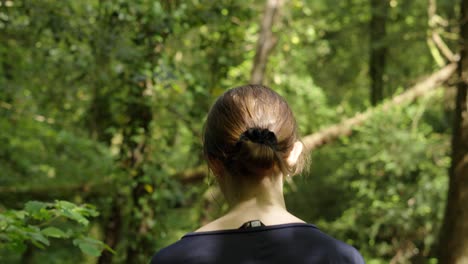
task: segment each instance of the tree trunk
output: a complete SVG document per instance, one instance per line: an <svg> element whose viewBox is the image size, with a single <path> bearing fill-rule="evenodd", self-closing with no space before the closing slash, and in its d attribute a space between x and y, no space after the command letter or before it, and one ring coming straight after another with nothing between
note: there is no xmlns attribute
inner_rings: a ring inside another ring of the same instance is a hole
<svg viewBox="0 0 468 264"><path fill-rule="evenodd" d="M148 235L148 229L143 227L144 220L147 215L147 211L143 207L142 201L148 193L145 189L144 171L143 166L146 160L147 150L147 144L150 133L150 124L153 118L151 106L147 98L144 94L146 87L142 81L137 84L133 83L129 83L127 87L128 91L124 114L126 115L128 122L122 125L123 135L123 140L120 153L119 162L121 167L131 179L131 188L130 195L117 192L117 195L113 197L111 213L105 231L105 243L115 249L119 246L120 238L125 236L125 241L129 241L125 245L127 263L138 263L143 262L137 258L153 250L151 241L147 241ZM125 228L123 228L122 211L125 207L127 211L129 207L132 215L126 224ZM108 252L103 252L98 263L111 263L113 256ZM122 229L127 229L124 234Z"/></svg>
<svg viewBox="0 0 468 264"><path fill-rule="evenodd" d="M110 213L107 219L104 231L105 236L104 241L107 245L115 250L121 237L122 216L121 215L121 205L120 207L121 202L117 201L118 197L114 195L110 211ZM99 257L98 262L100 264L112 263L113 254L107 251L103 251L101 256Z"/></svg>
<svg viewBox="0 0 468 264"><path fill-rule="evenodd" d="M386 32L386 23L389 4L387 0L371 0L370 40L370 51L369 72L371 80L371 101L372 105L376 105L383 100L384 94L384 76L387 50L385 42Z"/></svg>
<svg viewBox="0 0 468 264"><path fill-rule="evenodd" d="M460 23L461 58L459 62L458 72L459 82L457 88L456 104L453 130L452 145L452 163L449 172L449 188L443 226L441 230L441 237L439 247L439 260L441 264L464 264L468 263L468 121L467 100L468 78L468 0L462 0L460 10L461 10Z"/></svg>
<svg viewBox="0 0 468 264"><path fill-rule="evenodd" d="M153 244L148 238L149 228L145 226L148 210L144 208L149 206L143 202L148 200L143 198L148 196L148 192L145 188L145 174L143 167L147 158L147 151L150 132L150 124L153 118L151 107L149 102L145 99L144 92L146 88L143 84L137 88L132 89L131 97L135 103L129 103L127 110L130 122L127 124L128 130L124 135L124 143L128 156L124 162L134 185L131 191L132 212L133 216L130 218L128 235L127 240L132 242L127 245L127 256L126 254L127 263L144 263L137 258L146 255L147 259L154 249ZM135 136L141 136L141 141L135 142ZM141 130L143 130L143 134L139 134Z"/></svg>
<svg viewBox="0 0 468 264"><path fill-rule="evenodd" d="M277 42L277 38L273 35L272 28L275 21L278 20L279 8L280 10L283 0L268 0L267 3L263 19L261 23L261 27L259 37L257 44L257 48L252 69L250 83L255 84L263 84L264 76L269 55Z"/></svg>

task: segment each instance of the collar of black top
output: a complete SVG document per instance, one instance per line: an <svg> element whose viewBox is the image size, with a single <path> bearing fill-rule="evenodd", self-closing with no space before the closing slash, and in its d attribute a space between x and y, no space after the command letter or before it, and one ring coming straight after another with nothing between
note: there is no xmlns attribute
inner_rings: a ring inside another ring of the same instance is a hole
<svg viewBox="0 0 468 264"><path fill-rule="evenodd" d="M239 229L243 229L254 228L258 227L265 226L260 220L252 220L250 221L249 221L243 224Z"/></svg>

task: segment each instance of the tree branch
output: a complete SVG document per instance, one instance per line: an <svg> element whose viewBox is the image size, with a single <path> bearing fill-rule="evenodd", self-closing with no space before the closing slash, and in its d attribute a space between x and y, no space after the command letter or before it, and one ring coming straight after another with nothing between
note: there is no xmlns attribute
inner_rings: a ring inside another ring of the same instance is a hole
<svg viewBox="0 0 468 264"><path fill-rule="evenodd" d="M369 109L350 118L344 120L340 123L323 129L316 133L304 137L303 142L306 148L310 151L331 142L339 137L351 134L353 128L363 123L370 118L377 109L387 111L392 107L406 102L410 102L431 90L436 88L445 82L455 71L457 66L456 63L452 63L432 74L403 93L392 98L392 99L385 102L379 106Z"/></svg>
<svg viewBox="0 0 468 264"><path fill-rule="evenodd" d="M427 42L431 53L438 65L444 65L443 57L450 62L457 62L460 58L459 54L454 54L446 44L440 36L439 31L443 26L447 26L448 23L436 14L437 9L436 0L429 0L427 14L428 12L428 29Z"/></svg>
<svg viewBox="0 0 468 264"><path fill-rule="evenodd" d="M459 60L460 58L459 54L454 54L446 44L437 32L434 31L432 34L432 40L441 53L447 60L451 62L455 62Z"/></svg>

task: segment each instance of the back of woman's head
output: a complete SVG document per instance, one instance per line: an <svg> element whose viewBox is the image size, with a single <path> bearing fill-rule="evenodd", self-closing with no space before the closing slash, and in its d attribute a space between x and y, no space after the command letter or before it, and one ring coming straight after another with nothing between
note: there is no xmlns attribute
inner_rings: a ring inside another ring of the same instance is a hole
<svg viewBox="0 0 468 264"><path fill-rule="evenodd" d="M291 110L285 100L273 90L261 85L246 85L229 90L219 97L209 112L205 125L203 138L204 148L204 154L212 168L214 164L221 165L226 172L236 180L258 180L277 171L286 174L296 173L300 168L300 163L292 168L286 161L295 143L299 140L296 121Z"/></svg>

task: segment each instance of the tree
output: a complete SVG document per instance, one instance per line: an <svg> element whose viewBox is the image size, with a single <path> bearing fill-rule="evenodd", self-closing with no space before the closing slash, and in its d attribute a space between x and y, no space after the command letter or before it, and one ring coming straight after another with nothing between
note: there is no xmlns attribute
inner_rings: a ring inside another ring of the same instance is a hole
<svg viewBox="0 0 468 264"><path fill-rule="evenodd" d="M440 87L453 81L458 62L444 49L442 38L453 51L458 31L446 32L447 27L458 22L444 19L449 9L459 11L453 0L440 1L437 15L432 8L428 19L437 23L428 25L427 8L436 0L392 1L371 2L378 6L386 2L386 20L382 21L377 7L370 9L370 0L331 1L321 0L265 0L252 3L228 0L204 2L194 0L182 1L121 0L59 1L0 1L0 88L0 141L0 211L17 208L30 199L46 201L61 199L95 204L101 216L92 225L92 232L116 250L114 257L107 253L97 261L104 263L145 263L154 251L176 240L222 210L218 200L207 211L206 202L212 196L203 180L208 168L202 162L200 136L204 119L212 100L227 89L245 82L267 83L287 99L294 111L306 146L313 151L310 184L302 184L302 178L294 178L295 192L287 184L288 195L305 206L295 208L307 221L315 223L359 248L370 262L413 261L415 254L425 262L434 255L428 249L434 245L434 231L442 220L450 161L450 127L443 113ZM64 255L80 258L81 253L68 241L41 252L33 247L23 255L33 262L50 262ZM380 93L398 95L367 109L371 84L370 69L384 66L375 75L384 87ZM448 59L436 64L430 52L438 49ZM14 263L21 255L6 256L0 249L0 262ZM376 23L374 39L369 39L371 15ZM386 49L385 62L378 57L381 47ZM428 49L428 35L434 48ZM375 56L371 67L370 56L373 51Z"/></svg>
<svg viewBox="0 0 468 264"><path fill-rule="evenodd" d="M449 172L449 189L443 227L441 230L441 237L439 247L440 263L445 264L460 264L468 262L468 157L468 117L467 100L468 78L468 0L462 0L460 8L461 13L460 18L460 54L461 58L458 63L458 76L459 80L457 88L457 93L455 101L455 115L453 127L452 146L452 163Z"/></svg>
<svg viewBox="0 0 468 264"><path fill-rule="evenodd" d="M386 56L387 51L385 38L386 36L386 24L389 4L387 0L371 0L371 9L370 32L370 51L369 72L371 80L371 101L372 105L375 105L383 99L384 95L384 79Z"/></svg>
<svg viewBox="0 0 468 264"><path fill-rule="evenodd" d="M268 59L268 57L275 46L277 42L277 38L273 34L272 28L274 23L278 18L281 6L283 4L283 0L268 0L266 6L263 19L261 23L260 31L258 40L257 45L257 50L255 55L253 67L252 69L250 83L255 84L259 84L263 83L264 76Z"/></svg>

